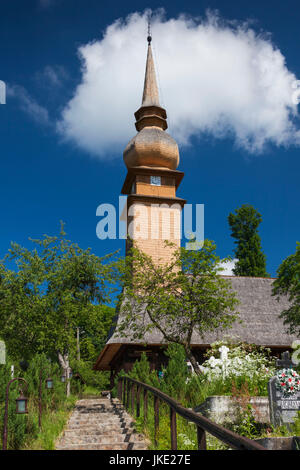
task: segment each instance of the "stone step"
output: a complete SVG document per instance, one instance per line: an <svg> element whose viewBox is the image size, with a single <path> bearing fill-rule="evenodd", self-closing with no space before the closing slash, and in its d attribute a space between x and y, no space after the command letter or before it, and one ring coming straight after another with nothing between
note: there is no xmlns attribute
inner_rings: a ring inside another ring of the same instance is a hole
<svg viewBox="0 0 300 470"><path fill-rule="evenodd" d="M104 409L119 408L123 406L120 402L118 403L112 403L109 401L107 401L103 403L78 403L75 405L75 409L76 411L84 408L85 409L96 409L94 410Z"/></svg>
<svg viewBox="0 0 300 470"><path fill-rule="evenodd" d="M132 419L130 415L124 412L120 411L112 410L107 411L109 412L91 412L91 411L87 413L79 413L75 412L72 416L72 419L80 418L80 419L89 417L90 418L94 418L96 419L100 417L106 418L115 417L125 417L130 418Z"/></svg>
<svg viewBox="0 0 300 470"><path fill-rule="evenodd" d="M144 439L142 435L136 434L123 434L117 433L109 436L99 435L79 435L67 437L62 437L60 441L60 445L65 446L80 444L107 444L105 445L113 444L117 444L127 442L142 442Z"/></svg>
<svg viewBox="0 0 300 470"><path fill-rule="evenodd" d="M77 444L65 446L59 446L61 445L56 446L56 450L147 450L148 446L144 443L140 442L132 443L126 443L122 442L124 443L110 444Z"/></svg>
<svg viewBox="0 0 300 470"><path fill-rule="evenodd" d="M112 412L118 413L122 413L123 412L123 408L120 406L116 407L112 407L94 408L82 407L82 409L75 409L74 411L74 415L89 414L108 414Z"/></svg>
<svg viewBox="0 0 300 470"><path fill-rule="evenodd" d="M114 407L108 408L110 407L100 408L93 408L93 409L85 407L82 407L82 409L76 409L74 410L74 414L75 416L80 415L95 414L103 414L116 413L127 414L121 406L117 406L119 407Z"/></svg>
<svg viewBox="0 0 300 470"><path fill-rule="evenodd" d="M80 413L85 412L83 413L94 412L103 412L113 410L124 410L123 405L119 404L117 404L111 405L110 403L106 405L105 404L96 406L95 404L94 406L88 405L83 405L77 406L73 409L75 413Z"/></svg>
<svg viewBox="0 0 300 470"><path fill-rule="evenodd" d="M124 421L133 421L133 419L127 415L118 415L114 414L102 415L94 415L90 414L90 415L79 416L71 417L69 421L71 422L80 421L85 421L89 420L91 422L96 422L100 421L103 422Z"/></svg>
<svg viewBox="0 0 300 470"><path fill-rule="evenodd" d="M132 427L133 425L132 421L128 420L108 420L104 422L99 420L98 420L94 422L91 420L76 420L78 421L74 421L67 423L70 428L82 427L86 427L86 426L90 427L94 427L96 428L100 426L112 427L117 426L128 427Z"/></svg>
<svg viewBox="0 0 300 470"><path fill-rule="evenodd" d="M91 428L90 426L85 426L87 427L69 428L64 431L64 436L68 436L81 434L92 435L112 435L112 433L126 434L130 434L135 433L134 429L126 427L122 428L119 426L110 427L106 426L100 426Z"/></svg>
<svg viewBox="0 0 300 470"><path fill-rule="evenodd" d="M103 432L113 432L118 431L122 433L123 433L126 428L132 432L134 428L131 424L127 424L117 423L113 425L109 424L110 425L106 425L100 424L96 426L93 426L88 423L84 425L71 426L67 426L69 430L75 432L80 432L78 431L84 432L88 430L94 431L97 433L98 431Z"/></svg>
<svg viewBox="0 0 300 470"><path fill-rule="evenodd" d="M126 414L122 408L121 407L117 407L115 408L106 408L90 409L86 408L78 410L74 410L74 416L78 416L93 415L107 415L111 413L116 414Z"/></svg>
<svg viewBox="0 0 300 470"><path fill-rule="evenodd" d="M87 410L84 412L75 410L74 412L74 416L90 416L88 415L97 416L107 416L111 414L120 415L124 415L128 414L121 411L123 410L119 409L115 409L111 408L113 409L97 410Z"/></svg>

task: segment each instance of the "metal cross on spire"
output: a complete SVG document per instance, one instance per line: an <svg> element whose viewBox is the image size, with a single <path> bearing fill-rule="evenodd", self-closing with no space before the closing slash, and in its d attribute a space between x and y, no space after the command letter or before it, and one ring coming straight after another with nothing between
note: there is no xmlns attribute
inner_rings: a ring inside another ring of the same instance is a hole
<svg viewBox="0 0 300 470"><path fill-rule="evenodd" d="M148 33L147 40L149 45L150 45L152 40L151 31L151 12L148 16Z"/></svg>

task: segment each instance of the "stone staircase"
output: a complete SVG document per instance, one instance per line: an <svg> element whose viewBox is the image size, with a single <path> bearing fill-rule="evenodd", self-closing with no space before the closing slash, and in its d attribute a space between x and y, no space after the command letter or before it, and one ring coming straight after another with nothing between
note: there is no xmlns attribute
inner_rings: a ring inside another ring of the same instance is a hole
<svg viewBox="0 0 300 470"><path fill-rule="evenodd" d="M62 435L56 443L56 450L147 450L148 444L144 436L137 433L134 429L134 423L133 419L126 411L118 399L107 398L98 398L82 399L77 402L74 410Z"/></svg>

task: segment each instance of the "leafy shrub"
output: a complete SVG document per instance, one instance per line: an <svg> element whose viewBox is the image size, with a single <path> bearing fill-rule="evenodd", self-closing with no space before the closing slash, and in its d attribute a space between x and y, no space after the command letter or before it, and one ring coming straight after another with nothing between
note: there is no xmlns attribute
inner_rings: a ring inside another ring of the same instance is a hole
<svg viewBox="0 0 300 470"><path fill-rule="evenodd" d="M11 449L18 449L24 440L24 437L26 433L27 423L27 416L16 414L16 400L19 395L19 384L15 382L11 386L9 390L8 413L8 420L7 424L8 432L8 438L7 447ZM0 429L1 435L0 434L1 449L2 445L5 405L6 388L10 380L12 379L11 374L11 364L9 360L6 365L0 365Z"/></svg>
<svg viewBox="0 0 300 470"><path fill-rule="evenodd" d="M86 387L91 387L99 390L99 391L107 389L109 386L109 373L107 372L96 371L92 369L94 363L90 362L81 360L79 361L73 361L71 365L72 365L72 370L74 374L78 373L85 383ZM73 385L75 382L73 379Z"/></svg>
<svg viewBox="0 0 300 470"><path fill-rule="evenodd" d="M254 438L259 436L262 425L256 421L254 415L254 411L259 411L254 409L254 405L250 403L251 394L250 394L248 382L247 381L240 387L242 388L237 388L233 382L232 389L232 399L236 402L237 408L237 413L235 425L230 422L226 424L226 428L227 426L240 435L250 438Z"/></svg>
<svg viewBox="0 0 300 470"><path fill-rule="evenodd" d="M23 447L27 440L35 439L39 434L39 401L40 379L41 377L42 417L43 424L43 417L53 414L64 408L67 400L65 386L60 380L61 372L58 364L50 362L44 354L40 354L33 357L29 363L26 371L21 370L19 366L15 366L14 377L21 377L25 379L28 384L28 388L20 382L16 382L11 385L9 394L8 419L8 449L19 449ZM6 386L11 379L10 362L8 359L7 365L0 365L0 424L1 440L3 435L3 428ZM28 415L22 415L16 414L16 399L19 395L20 385L28 400ZM45 382L48 377L51 377L53 381L53 390L47 390ZM55 422L53 415L51 420Z"/></svg>
<svg viewBox="0 0 300 470"><path fill-rule="evenodd" d="M177 400L182 402L186 402L186 396L188 387L187 380L189 376L189 373L186 361L186 355L184 349L181 345L175 344L169 344L167 349L166 354L169 359L168 364L166 368L163 372L163 377L160 383L160 388L167 394Z"/></svg>
<svg viewBox="0 0 300 470"><path fill-rule="evenodd" d="M64 402L66 398L66 388L65 384L61 382L61 371L59 366L57 363L53 363L49 361L45 354L38 354L31 359L28 368L24 374L24 378L28 381L28 394L38 407L40 384L41 379L41 390L43 408L54 409L58 408L60 404ZM53 390L46 390L46 379L51 377L53 381Z"/></svg>
<svg viewBox="0 0 300 470"><path fill-rule="evenodd" d="M146 383L154 387L159 388L159 381L156 370L151 370L150 364L145 353L143 352L139 361L136 361L131 371L126 375L144 383Z"/></svg>

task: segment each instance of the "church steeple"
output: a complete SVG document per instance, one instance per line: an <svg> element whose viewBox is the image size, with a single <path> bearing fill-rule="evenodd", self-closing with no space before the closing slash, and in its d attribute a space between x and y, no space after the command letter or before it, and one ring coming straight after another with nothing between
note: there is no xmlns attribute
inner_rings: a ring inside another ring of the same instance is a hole
<svg viewBox="0 0 300 470"><path fill-rule="evenodd" d="M124 151L124 159L125 163L128 168L140 166L163 168L167 168L171 170L175 170L179 163L179 152L177 144L173 138L164 131L168 128L166 110L160 106L159 96L151 45L151 36L148 35L148 46L146 66L143 94L141 107L135 113L136 122L135 125L138 133L128 144Z"/></svg>
<svg viewBox="0 0 300 470"><path fill-rule="evenodd" d="M156 77L154 63L152 54L151 41L148 39L148 48L146 66L143 95L142 102L142 106L156 106L160 107L159 99L159 95ZM148 38L151 38L149 35Z"/></svg>
<svg viewBox="0 0 300 470"><path fill-rule="evenodd" d="M146 65L143 94L141 106L135 114L136 122L135 126L138 131L142 130L145 126L156 126L164 130L166 130L168 126L166 121L167 117L166 111L161 106L159 100L159 95L154 64L151 43L151 36L148 36L148 47Z"/></svg>
<svg viewBox="0 0 300 470"><path fill-rule="evenodd" d="M148 32L148 46L142 103L140 107L135 113L137 134L133 137L124 150L123 157L128 170L122 189L122 193L128 195L127 202L127 231L129 236L141 250L151 256L156 263L168 262L171 258L175 248L180 246L180 212L186 200L176 197L176 191L183 177L183 173L176 170L179 163L179 151L176 141L166 132L167 126L167 115L165 109L161 107L160 102L151 45L151 37ZM164 241L167 240L173 242L174 246L166 247ZM128 238L126 252L131 245ZM166 216L169 222L165 220Z"/></svg>

